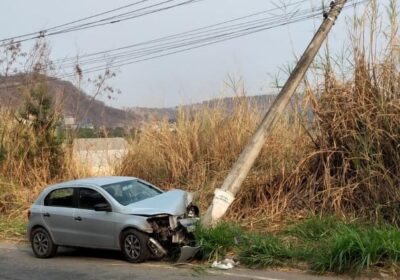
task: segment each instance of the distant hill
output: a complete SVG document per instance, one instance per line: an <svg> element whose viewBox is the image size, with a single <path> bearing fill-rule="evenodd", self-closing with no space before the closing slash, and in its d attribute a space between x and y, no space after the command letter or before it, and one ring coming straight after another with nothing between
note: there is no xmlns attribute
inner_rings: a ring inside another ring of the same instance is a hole
<svg viewBox="0 0 400 280"><path fill-rule="evenodd" d="M140 120L133 112L129 112L108 106L101 101L95 100L90 96L81 91L70 82L57 79L48 79L48 85L49 91L52 96L57 108L60 108L64 116L71 116L75 118L76 123L86 125L90 124L96 127L129 127L136 126ZM0 107L6 107L16 109L20 108L23 104L25 100L23 86L28 83L26 75L17 75L9 77L0 76Z"/></svg>
<svg viewBox="0 0 400 280"><path fill-rule="evenodd" d="M70 82L57 79L49 79L48 82L49 91L57 107L61 109L62 115L75 118L75 122L81 126L93 125L95 127L107 127L111 128L122 127L137 127L146 122L153 120L167 119L173 123L176 119L178 108L189 112L193 112L201 108L207 107L212 108L221 108L228 113L233 110L236 102L241 99L245 99L249 102L249 106L253 106L257 110L265 111L269 108L276 95L268 95L221 98L183 106L167 108L145 108L139 107L127 108L123 110L107 106L104 102L96 100L77 88ZM8 77L0 76L0 108L5 107L16 109L20 108L23 104L25 100L23 86L27 84L27 75L17 75Z"/></svg>
<svg viewBox="0 0 400 280"><path fill-rule="evenodd" d="M177 108L153 108L137 107L133 107L131 108L125 108L126 111L131 112L144 122L148 122L154 120L159 120L166 119L170 121L170 122L174 122L176 120L176 116Z"/></svg>
<svg viewBox="0 0 400 280"><path fill-rule="evenodd" d="M236 103L244 101L248 103L248 105L259 111L266 111L270 107L276 96L274 95L259 95L255 96L248 96L228 97L217 99L213 99L208 101L204 101L200 103L197 103L183 106L183 108L192 109L196 109L201 108L205 106L211 108L222 108L228 113L233 111Z"/></svg>
<svg viewBox="0 0 400 280"><path fill-rule="evenodd" d="M131 112L138 116L141 120L150 120L167 119L173 122L176 120L176 116L179 109L183 110L187 112L195 112L195 111L205 107L212 108L220 108L228 114L234 110L235 104L241 101L246 101L255 110L262 112L266 112L271 105L274 100L276 96L274 95L260 95L256 96L230 97L214 99L197 103L177 107L165 108L145 108L139 107L127 108L126 110Z"/></svg>

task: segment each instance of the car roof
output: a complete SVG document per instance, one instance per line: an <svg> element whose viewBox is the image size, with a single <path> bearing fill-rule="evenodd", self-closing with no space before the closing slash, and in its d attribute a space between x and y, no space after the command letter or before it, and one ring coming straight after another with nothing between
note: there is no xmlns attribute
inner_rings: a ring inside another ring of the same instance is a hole
<svg viewBox="0 0 400 280"><path fill-rule="evenodd" d="M131 180L135 180L139 179L135 177L115 176L108 176L104 177L93 177L85 178L63 182L52 186L57 187L63 186L80 185L87 185L100 186L117 183Z"/></svg>
<svg viewBox="0 0 400 280"><path fill-rule="evenodd" d="M69 187L92 186L96 186L98 187L106 185L133 180L139 180L141 179L135 177L113 176L108 176L106 177L95 177L85 178L74 180L63 182L62 182L48 186L42 191L38 199L35 203L35 204L40 203L41 199L42 201L46 195L52 191L60 188Z"/></svg>

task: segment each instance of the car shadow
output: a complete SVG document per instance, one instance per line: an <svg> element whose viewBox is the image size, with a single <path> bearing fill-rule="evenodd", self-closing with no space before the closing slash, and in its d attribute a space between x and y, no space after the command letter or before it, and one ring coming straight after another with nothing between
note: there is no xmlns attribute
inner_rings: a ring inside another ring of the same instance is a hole
<svg viewBox="0 0 400 280"><path fill-rule="evenodd" d="M75 259L79 258L86 259L90 258L107 260L127 262L126 261L122 253L122 252L114 250L97 249L93 249L80 247L69 247L59 246L55 258ZM18 246L19 251L32 257L35 257L32 250L28 244L23 244L25 245ZM170 257L166 257L159 259L152 257L147 262L158 262L169 263L175 261Z"/></svg>
<svg viewBox="0 0 400 280"><path fill-rule="evenodd" d="M90 258L107 259L112 260L125 261L124 257L120 251L108 250L98 249L94 249L75 247L59 247L55 258ZM19 251L24 253L32 257L35 257L32 251L28 245L24 246L19 246Z"/></svg>
<svg viewBox="0 0 400 280"><path fill-rule="evenodd" d="M124 259L122 253L118 251L97 249L82 248L60 247L58 250L56 257L61 258L67 258L71 257L76 258L93 258L106 259L124 261Z"/></svg>

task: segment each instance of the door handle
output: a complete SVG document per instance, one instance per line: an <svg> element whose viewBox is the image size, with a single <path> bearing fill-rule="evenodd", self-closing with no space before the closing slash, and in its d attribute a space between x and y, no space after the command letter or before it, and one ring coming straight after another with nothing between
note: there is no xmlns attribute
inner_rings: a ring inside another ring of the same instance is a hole
<svg viewBox="0 0 400 280"><path fill-rule="evenodd" d="M79 216L78 216L74 218L76 221L82 221L82 218Z"/></svg>
<svg viewBox="0 0 400 280"><path fill-rule="evenodd" d="M43 216L45 217L49 217L52 216L48 213L44 213Z"/></svg>

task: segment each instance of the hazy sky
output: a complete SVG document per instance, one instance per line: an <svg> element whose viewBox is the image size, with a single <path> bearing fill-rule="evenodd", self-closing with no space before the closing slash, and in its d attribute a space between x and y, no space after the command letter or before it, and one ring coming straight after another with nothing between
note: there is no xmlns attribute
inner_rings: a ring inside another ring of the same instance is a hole
<svg viewBox="0 0 400 280"><path fill-rule="evenodd" d="M121 107L136 106L155 107L174 106L180 104L200 101L219 96L224 89L223 84L228 75L243 77L249 95L270 93L273 77L280 73L280 69L294 61L294 53L299 56L305 48L322 18L322 14L320 18L277 28L230 41L162 58L126 66L120 69L117 77L110 83L122 92L115 100L107 101L110 105ZM51 57L55 59L118 47L181 32L271 8L276 5L280 6L284 3L298 2L298 0L204 0L196 3L120 23L62 35L49 38L51 47ZM0 0L0 37L3 38L43 29L131 3L134 0L72 0L68 1L54 0ZM341 17L330 37L330 41L335 48L341 48L346 34L345 18ZM310 0L297 8L306 8L321 5L322 0ZM26 43L23 47L28 48L31 43ZM154 4L161 0L153 0ZM352 14L350 9L346 14Z"/></svg>

